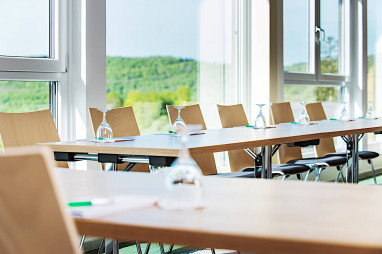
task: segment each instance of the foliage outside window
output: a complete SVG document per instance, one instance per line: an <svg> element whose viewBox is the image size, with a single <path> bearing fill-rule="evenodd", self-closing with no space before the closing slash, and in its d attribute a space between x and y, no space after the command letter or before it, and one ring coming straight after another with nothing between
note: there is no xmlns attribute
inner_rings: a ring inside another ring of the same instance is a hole
<svg viewBox="0 0 382 254"><path fill-rule="evenodd" d="M144 132L163 131L168 130L170 125L167 114L166 105L187 105L197 103L205 103L209 104L224 103L225 87L231 85L231 80L225 77L231 75L232 50L232 16L234 1L230 0L219 1L211 0L192 0L188 1L168 0L153 1L149 0L109 0L107 4L107 29L106 33L107 49L106 67L107 71L107 103L110 108L126 106L133 106L140 131ZM205 120L210 118L207 113Z"/></svg>

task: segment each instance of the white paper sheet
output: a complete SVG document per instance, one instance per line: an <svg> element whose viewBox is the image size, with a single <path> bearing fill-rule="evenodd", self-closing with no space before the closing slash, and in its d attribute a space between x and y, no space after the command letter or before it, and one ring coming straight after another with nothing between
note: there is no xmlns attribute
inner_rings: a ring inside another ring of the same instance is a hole
<svg viewBox="0 0 382 254"><path fill-rule="evenodd" d="M133 210L141 209L153 206L157 203L157 198L155 197L140 196L136 195L126 196L120 196L110 197L111 202L104 204L94 205L88 206L68 207L68 210L73 217L78 218L87 218L85 219L100 217L119 213L128 211ZM73 201L90 200L88 199L79 199Z"/></svg>

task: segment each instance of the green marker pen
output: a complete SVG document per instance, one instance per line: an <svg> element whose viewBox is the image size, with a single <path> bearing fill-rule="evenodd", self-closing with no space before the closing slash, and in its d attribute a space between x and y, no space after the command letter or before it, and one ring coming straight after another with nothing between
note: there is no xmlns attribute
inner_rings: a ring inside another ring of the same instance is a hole
<svg viewBox="0 0 382 254"><path fill-rule="evenodd" d="M113 203L113 200L108 198L97 198L95 199L88 200L76 201L69 202L66 204L70 207L81 207L86 206L99 205L103 205Z"/></svg>

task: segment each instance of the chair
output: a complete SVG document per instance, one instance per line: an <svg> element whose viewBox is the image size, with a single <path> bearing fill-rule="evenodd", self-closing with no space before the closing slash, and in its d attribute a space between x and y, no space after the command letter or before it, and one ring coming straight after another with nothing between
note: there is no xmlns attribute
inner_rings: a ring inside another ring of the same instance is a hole
<svg viewBox="0 0 382 254"><path fill-rule="evenodd" d="M322 139L319 145L315 147L317 157L318 156L326 157L335 156L341 156L346 158L348 157L347 152L336 152L334 143L333 138L326 138ZM306 105L306 109L311 121L317 121L326 120L327 118L321 102L317 102L315 103L311 103ZM380 155L378 153L371 151L359 151L359 158L362 160L366 160L370 164L375 184L377 184L376 176L372 159L376 158ZM339 175L338 175L336 180L338 180Z"/></svg>
<svg viewBox="0 0 382 254"><path fill-rule="evenodd" d="M206 126L199 104L187 106L181 110L181 116L184 121L187 125L201 125L203 130L206 130ZM193 155L193 159L194 159L202 171L204 175L208 175L217 174L216 164L215 163L215 159L213 153L205 153L203 154L199 154ZM171 125L174 123L178 116L178 110L172 106L167 105L166 107Z"/></svg>
<svg viewBox="0 0 382 254"><path fill-rule="evenodd" d="M221 123L223 128L230 128L248 125L248 121L242 104L235 105L228 105L230 106L217 105L218 111L220 117ZM246 151L242 150L234 150L232 151L228 151L228 155L231 169L231 171L242 171L246 172L255 170L254 169L255 162L257 167L261 167L261 162L249 155ZM286 176L308 172L310 168L304 165L276 165L272 167L272 176L283 176L285 180ZM260 172L256 170L256 177L260 177Z"/></svg>
<svg viewBox="0 0 382 254"><path fill-rule="evenodd" d="M22 254L37 253L57 253L55 254L79 253L77 235L73 221L69 218L63 207L64 203L60 197L52 170L54 163L51 152L47 148L39 147L8 148L4 154L0 155L0 223L1 227L0 248L0 253L18 253Z"/></svg>
<svg viewBox="0 0 382 254"><path fill-rule="evenodd" d="M302 164L314 167L311 169L315 170L316 176L316 180L320 180L320 172L328 166L334 166L340 171L347 161L345 157L336 156L324 158L321 157L317 158L302 158L301 147L290 147L285 144L283 144L278 151L280 163L295 164ZM280 103L273 103L271 106L271 110L274 124L286 123L293 122L294 118L290 103L291 102L284 102Z"/></svg>
<svg viewBox="0 0 382 254"><path fill-rule="evenodd" d="M113 137L118 137L139 136L140 132L138 127L133 109L130 105L129 107L123 107L109 110L106 114L106 119L110 126L113 132ZM96 135L97 130L103 119L103 113L95 108L89 108L90 115L92 122L94 133ZM145 172L149 172L148 164L138 164L133 167L132 171ZM125 169L130 163L123 163L118 166L118 169L121 170Z"/></svg>
<svg viewBox="0 0 382 254"><path fill-rule="evenodd" d="M11 147L32 146L38 143L57 142L61 142L53 119L50 110L43 110L41 111L23 113L8 113L0 112L0 132L2 144L5 151ZM67 162L56 162L56 165L60 167L68 167Z"/></svg>

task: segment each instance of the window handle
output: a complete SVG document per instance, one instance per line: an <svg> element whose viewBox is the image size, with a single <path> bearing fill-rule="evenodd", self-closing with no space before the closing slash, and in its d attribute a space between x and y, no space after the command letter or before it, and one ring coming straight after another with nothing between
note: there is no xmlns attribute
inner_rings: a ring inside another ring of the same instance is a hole
<svg viewBox="0 0 382 254"><path fill-rule="evenodd" d="M317 26L315 28L315 32L319 32L319 41L325 41L325 30Z"/></svg>

